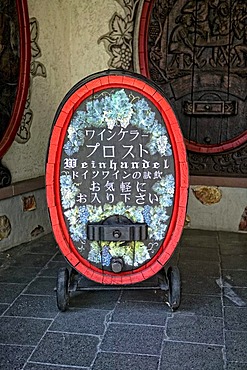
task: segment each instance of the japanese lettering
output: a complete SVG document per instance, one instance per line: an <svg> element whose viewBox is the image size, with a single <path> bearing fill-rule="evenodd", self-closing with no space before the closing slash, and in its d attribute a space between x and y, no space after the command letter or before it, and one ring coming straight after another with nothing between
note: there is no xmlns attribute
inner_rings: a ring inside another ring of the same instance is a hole
<svg viewBox="0 0 247 370"><path fill-rule="evenodd" d="M149 146L151 135L130 125L126 128L116 126L111 129L105 128L91 128L85 129L84 136L84 142L79 151L71 157L64 155L62 161L62 171L66 171L70 174L73 181L78 187L80 191L76 197L76 203L81 205L85 204L102 205L106 203L112 204L122 201L127 205L145 206L145 204L154 205L159 203L160 197L153 188L156 183L164 178L173 165L173 160L169 157L158 155L152 148L152 153Z"/></svg>

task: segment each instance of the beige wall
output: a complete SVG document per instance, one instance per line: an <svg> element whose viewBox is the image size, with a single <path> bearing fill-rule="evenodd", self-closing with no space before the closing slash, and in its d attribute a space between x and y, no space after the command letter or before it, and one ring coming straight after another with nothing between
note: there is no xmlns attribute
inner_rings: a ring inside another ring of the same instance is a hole
<svg viewBox="0 0 247 370"><path fill-rule="evenodd" d="M108 22L113 13L122 10L115 0L100 1L96 0L28 0L29 16L37 18L39 25L39 37L38 44L41 48L42 56L38 59L46 67L47 78L35 77L33 83L31 105L34 115L31 130L31 139L25 144L14 143L4 157L3 162L10 170L12 175L12 181L15 182L44 175L46 154L50 132L54 116L58 106L68 90L77 82L84 77L98 71L106 69L109 57L102 43L98 44L98 39L109 30Z"/></svg>
<svg viewBox="0 0 247 370"><path fill-rule="evenodd" d="M202 204L195 196L190 188L188 205L187 212L190 218L190 223L189 227L196 229L219 230L231 231L238 232L242 214L243 214L244 210L247 205L247 189L239 188L219 187L219 191L221 192L222 196L221 200L218 203L207 205Z"/></svg>

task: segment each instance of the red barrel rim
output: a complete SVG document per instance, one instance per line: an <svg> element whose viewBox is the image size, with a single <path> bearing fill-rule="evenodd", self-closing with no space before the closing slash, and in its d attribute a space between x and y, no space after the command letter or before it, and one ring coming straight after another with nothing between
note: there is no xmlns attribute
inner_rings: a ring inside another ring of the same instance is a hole
<svg viewBox="0 0 247 370"><path fill-rule="evenodd" d="M108 71L101 72L83 80L73 87L65 97L59 108L54 121L53 129L51 134L46 167L46 186L47 200L53 232L59 247L62 253L75 270L94 281L105 284L130 284L142 281L156 274L165 264L169 259L174 251L178 243L183 230L186 214L186 210L188 194L188 168L184 140L176 117L170 105L163 95L160 89L155 85L142 76L135 74L128 74L121 71ZM97 93L107 88L122 88L131 89L141 94L151 101L159 111L166 125L166 128L171 141L173 152L175 171L175 192L173 208L170 222L166 236L158 252L144 265L135 270L116 274L112 272L101 270L82 257L76 249L70 236L64 218L60 196L59 173L63 144L67 129L73 114L82 102L91 95Z"/></svg>

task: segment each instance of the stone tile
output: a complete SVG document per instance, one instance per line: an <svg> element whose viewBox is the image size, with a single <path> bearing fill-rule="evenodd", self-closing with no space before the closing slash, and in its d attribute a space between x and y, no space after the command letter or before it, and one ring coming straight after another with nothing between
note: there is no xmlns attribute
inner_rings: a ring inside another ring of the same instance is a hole
<svg viewBox="0 0 247 370"><path fill-rule="evenodd" d="M205 262L212 261L217 262L219 259L218 249L209 248L205 247L204 248L183 246L180 251L180 261L187 261L185 260L194 261L201 261Z"/></svg>
<svg viewBox="0 0 247 370"><path fill-rule="evenodd" d="M0 283L0 302L3 303L12 303L20 294L23 290L25 288L26 284L16 284Z"/></svg>
<svg viewBox="0 0 247 370"><path fill-rule="evenodd" d="M21 370L33 350L33 347L21 346L10 346L0 345L0 369L5 370Z"/></svg>
<svg viewBox="0 0 247 370"><path fill-rule="evenodd" d="M86 309L77 309L75 310L69 310L65 313L61 313L57 316L49 330L52 331L56 331L72 333L79 333L88 334L103 335L105 328L105 324L109 311L102 310Z"/></svg>
<svg viewBox="0 0 247 370"><path fill-rule="evenodd" d="M143 325L114 324L110 324L106 332L101 345L100 349L104 351L120 352L136 354L156 355L158 356L160 352L164 333L164 328L160 327L147 326Z"/></svg>
<svg viewBox="0 0 247 370"><path fill-rule="evenodd" d="M1 316L4 312L4 310L5 312L7 308L8 310L9 305L7 304L1 304L0 302L0 314Z"/></svg>
<svg viewBox="0 0 247 370"><path fill-rule="evenodd" d="M219 232L218 233L219 241L222 246L226 245L230 245L237 244L241 245L247 248L247 237L246 233L238 233L222 231L221 233L221 231Z"/></svg>
<svg viewBox="0 0 247 370"><path fill-rule="evenodd" d="M165 295L163 291L159 289L160 290L124 290L121 297L121 302L128 301L133 301L152 302L164 302L165 296Z"/></svg>
<svg viewBox="0 0 247 370"><path fill-rule="evenodd" d="M116 353L100 352L97 356L94 364L91 370L105 370L109 369L120 370L158 370L159 356L152 356L136 355Z"/></svg>
<svg viewBox="0 0 247 370"><path fill-rule="evenodd" d="M112 319L113 322L131 323L136 324L141 324L162 326L166 326L166 320L167 316L171 312L168 306L163 303L143 302L136 302L131 301L125 302L118 303L114 311Z"/></svg>
<svg viewBox="0 0 247 370"><path fill-rule="evenodd" d="M226 368L226 370L246 370L247 368L247 363L242 363L232 362L228 362Z"/></svg>
<svg viewBox="0 0 247 370"><path fill-rule="evenodd" d="M46 254L42 255L43 254L24 253L24 254L16 256L15 255L8 259L8 264L12 267L21 267L26 269L33 268L41 268L45 266L51 258L51 256Z"/></svg>
<svg viewBox="0 0 247 370"><path fill-rule="evenodd" d="M56 282L56 278L42 277L38 277L25 289L24 294L50 295L54 296L55 294Z"/></svg>
<svg viewBox="0 0 247 370"><path fill-rule="evenodd" d="M243 270L247 271L247 254L243 255L234 255L236 256L228 255L222 255L221 258L222 265L222 269L229 270Z"/></svg>
<svg viewBox="0 0 247 370"><path fill-rule="evenodd" d="M31 346L36 345L41 338L44 333L47 329L51 322L50 320L40 319L26 318L4 317L0 317L0 325L1 329L0 334L0 344L7 344L26 345Z"/></svg>
<svg viewBox="0 0 247 370"><path fill-rule="evenodd" d="M40 273L40 276L47 277L55 277L56 279L58 272L58 270L63 267L69 267L69 266L65 261L52 261L47 264L42 270Z"/></svg>
<svg viewBox="0 0 247 370"><path fill-rule="evenodd" d="M222 273L223 281L223 285L226 286L226 285L229 286L229 284L233 287L238 287L247 288L247 275L246 271L230 270L223 270Z"/></svg>
<svg viewBox="0 0 247 370"><path fill-rule="evenodd" d="M226 339L226 355L227 361L232 362L234 362L247 363L247 332L230 331L226 331L225 335Z"/></svg>
<svg viewBox="0 0 247 370"><path fill-rule="evenodd" d="M180 245L182 246L193 247L197 248L200 247L205 248L203 247L210 248L218 248L218 236L217 232L215 232L204 230L200 230L184 229L183 232L182 236L180 240Z"/></svg>
<svg viewBox="0 0 247 370"><path fill-rule="evenodd" d="M40 268L29 268L27 269L15 267L9 267L4 269L0 269L0 283L19 283L21 284L28 283L37 275L40 270Z"/></svg>
<svg viewBox="0 0 247 370"><path fill-rule="evenodd" d="M175 314L193 315L202 316L222 317L222 306L221 297L213 296L207 296L195 295L183 294L181 299L181 303L178 310Z"/></svg>
<svg viewBox="0 0 247 370"><path fill-rule="evenodd" d="M220 247L220 254L223 256L233 256L246 255L247 253L247 247L246 245L242 245L238 243L234 243L224 244L224 246L221 242Z"/></svg>
<svg viewBox="0 0 247 370"><path fill-rule="evenodd" d="M192 370L190 369L199 370L223 370L224 363L223 365L222 346L215 346L196 344L165 341L163 347L161 358L161 363L160 370Z"/></svg>
<svg viewBox="0 0 247 370"><path fill-rule="evenodd" d="M168 318L167 335L170 340L183 341L197 343L223 345L223 320L219 318L211 317L194 316L180 315L174 315L174 318Z"/></svg>
<svg viewBox="0 0 247 370"><path fill-rule="evenodd" d="M45 335L42 339L32 356L31 355L30 361L37 362L42 362L52 364L50 365L56 364L74 366L85 367L89 367L95 357L97 350L97 346L100 340L95 336L61 333L54 333L50 332Z"/></svg>
<svg viewBox="0 0 247 370"><path fill-rule="evenodd" d="M60 365L41 364L37 363L29 362L25 367L25 370L91 370L88 368L84 367L80 367L76 366L76 367L65 366L63 365L61 369Z"/></svg>
<svg viewBox="0 0 247 370"><path fill-rule="evenodd" d="M17 316L26 317L49 318L53 318L57 315L58 311L56 303L56 298L52 296L25 295L21 295L7 311L4 316Z"/></svg>
<svg viewBox="0 0 247 370"><path fill-rule="evenodd" d="M219 286L217 285L215 277L211 277L206 275L204 276L190 275L184 276L183 274L181 283L182 289L182 293L184 294L188 294L209 295L213 295L220 296L221 294L221 290Z"/></svg>
<svg viewBox="0 0 247 370"><path fill-rule="evenodd" d="M224 288L223 291L224 296L223 297L224 306L235 306L239 307L243 306L247 306L247 288L237 288L233 287L235 288Z"/></svg>
<svg viewBox="0 0 247 370"><path fill-rule="evenodd" d="M247 307L226 307L224 308L225 314L225 327L227 330L242 331L247 331Z"/></svg>
<svg viewBox="0 0 247 370"><path fill-rule="evenodd" d="M27 245L28 250L32 253L42 254L46 254L53 255L58 251L58 247L54 238L53 233L52 235L51 233L44 236L43 237L31 242Z"/></svg>
<svg viewBox="0 0 247 370"><path fill-rule="evenodd" d="M58 251L55 255L52 260L52 262L66 262L66 260L64 256L60 251L59 249Z"/></svg>
<svg viewBox="0 0 247 370"><path fill-rule="evenodd" d="M206 276L208 277L212 277L219 278L220 274L220 267L219 262L215 262L211 261L212 262L191 261L183 261L183 259L182 258L179 262L178 266L180 271L181 277L191 276L189 275L196 276L202 278Z"/></svg>
<svg viewBox="0 0 247 370"><path fill-rule="evenodd" d="M71 297L70 302L70 307L77 308L84 308L97 309L110 310L114 309L115 306L117 301L120 294L120 291L110 291L104 290L106 291L88 291L78 292Z"/></svg>

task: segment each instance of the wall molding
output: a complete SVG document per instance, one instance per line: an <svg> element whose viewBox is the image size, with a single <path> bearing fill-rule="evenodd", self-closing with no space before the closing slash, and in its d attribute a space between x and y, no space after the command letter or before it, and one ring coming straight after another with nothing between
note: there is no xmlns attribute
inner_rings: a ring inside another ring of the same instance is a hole
<svg viewBox="0 0 247 370"><path fill-rule="evenodd" d="M6 199L10 198L37 190L45 188L45 176L41 176L39 177L30 179L17 182L9 186L0 189L0 201Z"/></svg>

